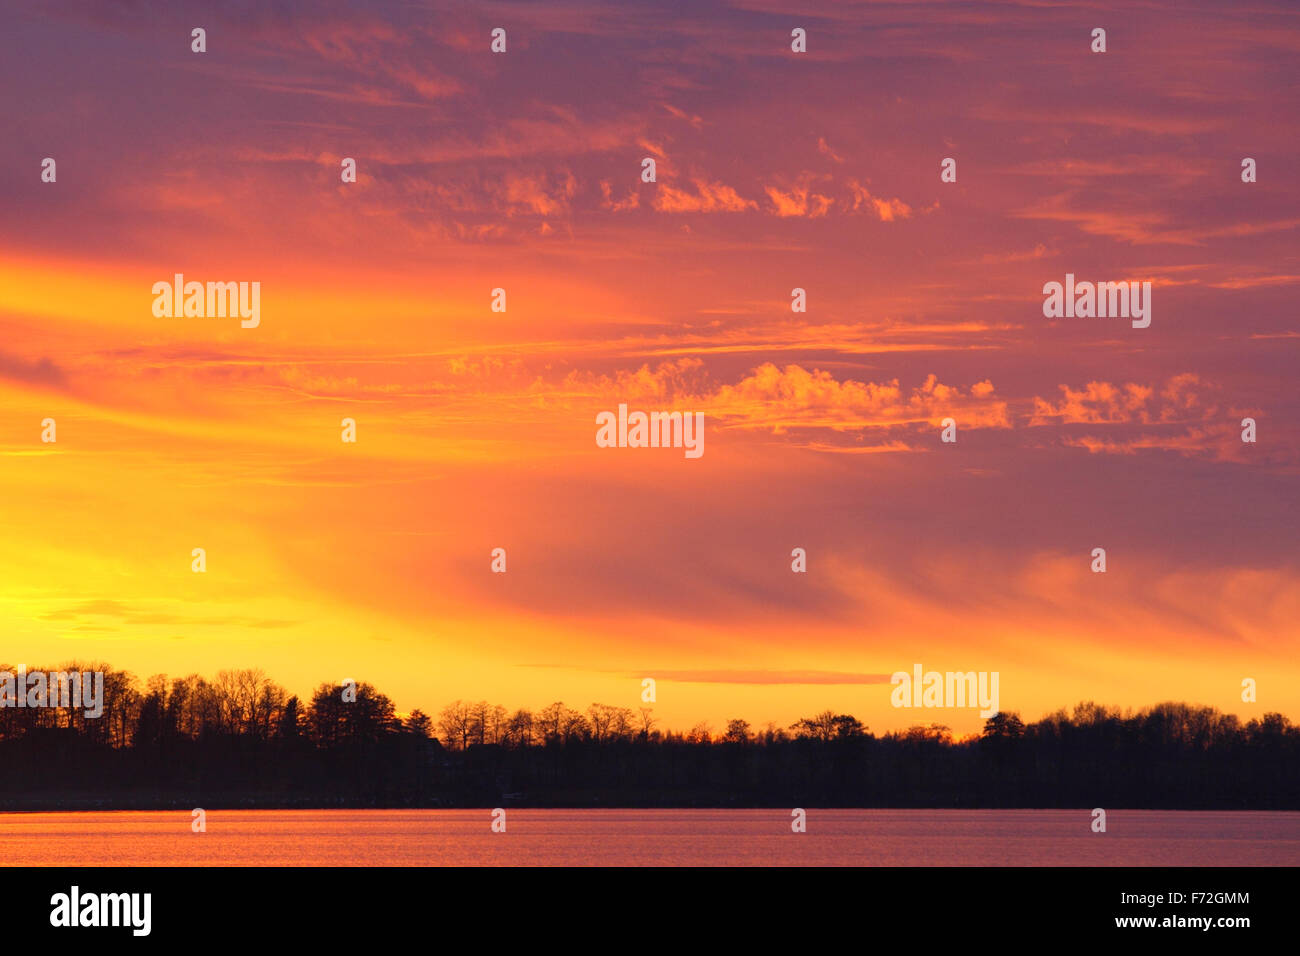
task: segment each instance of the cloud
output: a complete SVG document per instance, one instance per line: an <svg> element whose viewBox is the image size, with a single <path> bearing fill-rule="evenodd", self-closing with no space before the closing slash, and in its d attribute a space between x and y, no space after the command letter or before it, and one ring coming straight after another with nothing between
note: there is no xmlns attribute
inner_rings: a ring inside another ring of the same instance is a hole
<svg viewBox="0 0 1300 956"><path fill-rule="evenodd" d="M850 180L848 185L852 195L852 203L850 208L854 211L865 208L873 211L881 221L888 222L912 217L912 208L897 198L883 199L873 196L866 186L855 180Z"/></svg>
<svg viewBox="0 0 1300 956"><path fill-rule="evenodd" d="M1073 224L1086 233L1135 245L1150 245L1201 246L1209 239L1236 238L1293 230L1300 226L1300 218L1267 219L1218 225L1179 226L1171 222L1168 203L1161 210L1132 208L1146 199L1140 195L1124 204L1129 208L1122 208L1119 201L1078 200L1077 191L1067 191L1038 201L1011 214L1018 218ZM1187 211L1188 219L1198 216L1197 211Z"/></svg>
<svg viewBox="0 0 1300 956"><path fill-rule="evenodd" d="M703 119L697 115L690 114L676 107L669 104L662 104L663 108L673 116L688 123L697 130L702 128L704 124Z"/></svg>
<svg viewBox="0 0 1300 956"><path fill-rule="evenodd" d="M73 621L88 617L115 618L128 625L178 625L276 629L293 626L297 621L246 616L208 615L189 616L178 614L138 610L122 602L109 599L99 599L88 601L39 615L40 620L55 621ZM82 624L72 629L77 630L102 629L102 625Z"/></svg>
<svg viewBox="0 0 1300 956"><path fill-rule="evenodd" d="M1033 410L1028 424L1032 427L1047 424L1108 424L1203 421L1219 417L1222 413L1219 404L1206 397L1208 388L1195 373L1183 373L1169 378L1157 395L1156 386L1133 383L1118 384L1093 380L1080 390L1059 384L1062 399L1055 403L1037 396L1033 399Z"/></svg>
<svg viewBox="0 0 1300 956"><path fill-rule="evenodd" d="M843 685L888 684L892 675L812 670L665 670L661 668L650 668L630 676L640 677L645 673L654 673L657 680L672 681L684 683L705 683L771 685L792 684L817 685Z"/></svg>
<svg viewBox="0 0 1300 956"><path fill-rule="evenodd" d="M842 163L846 160L827 144L825 137L819 137L818 142L818 152L829 157L836 163Z"/></svg>
<svg viewBox="0 0 1300 956"><path fill-rule="evenodd" d="M1208 283L1210 288L1234 290L1295 284L1300 281L1300 275L1290 274L1280 274L1232 278L1214 283Z"/></svg>
<svg viewBox="0 0 1300 956"><path fill-rule="evenodd" d="M1077 429L1061 438L1062 445L1098 454L1131 456L1146 451L1170 451L1182 456L1220 462L1250 462L1272 466L1284 466L1296 460L1295 440L1284 431L1266 446L1252 446L1240 441L1240 420L1258 413L1226 406L1219 397L1222 390L1207 383L1194 373L1183 373L1166 378L1164 385L1092 381L1079 390L1066 385L1057 386L1063 395L1058 403L1035 396L1028 426L1105 426L1110 434L1077 434Z"/></svg>
<svg viewBox="0 0 1300 956"><path fill-rule="evenodd" d="M503 188L503 197L509 216L523 211L546 216L568 213L570 201L577 192L577 181L571 173L567 173L554 184L546 177L538 175L524 175L513 173L506 176Z"/></svg>
<svg viewBox="0 0 1300 956"><path fill-rule="evenodd" d="M772 202L775 213L778 217L798 217L818 218L826 215L834 200L821 194L811 193L807 186L795 186L788 192L769 185L765 191Z"/></svg>
<svg viewBox="0 0 1300 956"><path fill-rule="evenodd" d="M1147 406L1153 390L1150 386L1142 386L1132 383L1120 386L1107 382L1089 382L1083 389L1073 389L1067 385L1058 386L1064 397L1056 404L1040 397L1034 397L1034 410L1028 425L1086 423L1115 423L1150 420L1150 413Z"/></svg>
<svg viewBox="0 0 1300 956"><path fill-rule="evenodd" d="M640 194L634 189L630 190L625 198L618 200L613 199L611 184L607 181L602 180L600 184L602 196L602 207L612 212L621 212L638 208L640 201Z"/></svg>
<svg viewBox="0 0 1300 956"><path fill-rule="evenodd" d="M733 188L722 183L698 178L692 180L696 190L694 194L665 183L660 183L653 204L654 208L663 212L679 213L692 212L741 212L759 208L756 201L743 198Z"/></svg>
<svg viewBox="0 0 1300 956"><path fill-rule="evenodd" d="M935 375L929 375L920 386L905 391L896 379L886 382L839 381L828 372L789 364L783 368L766 362L735 385L723 385L711 399L708 412L733 426L768 429L780 433L792 428L824 428L838 431L939 423L944 417L955 417L966 427L1010 428L1006 403L996 398L991 382L978 382L967 391L940 383Z"/></svg>
<svg viewBox="0 0 1300 956"><path fill-rule="evenodd" d="M1157 435L1145 434L1128 438L1105 438L1094 436L1066 437L1061 442L1068 447L1081 448L1092 454L1134 455L1141 451L1151 450L1176 452L1189 457L1209 457L1227 461L1233 448L1228 442L1236 437L1236 428L1226 424L1213 428L1193 428L1181 434L1169 435ZM1242 455L1233 455L1232 460L1240 460Z"/></svg>
<svg viewBox="0 0 1300 956"><path fill-rule="evenodd" d="M32 385L44 386L54 388L63 388L67 385L64 370L47 357L31 360L0 352L0 378Z"/></svg>

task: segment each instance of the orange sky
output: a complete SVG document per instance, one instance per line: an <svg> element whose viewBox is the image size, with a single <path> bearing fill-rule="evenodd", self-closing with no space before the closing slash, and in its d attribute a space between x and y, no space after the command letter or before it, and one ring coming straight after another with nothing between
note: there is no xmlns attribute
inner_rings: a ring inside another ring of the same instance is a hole
<svg viewBox="0 0 1300 956"><path fill-rule="evenodd" d="M976 730L975 711L892 709L888 674L912 669L999 671L1002 707L1030 717L1086 699L1130 707L1181 698L1249 716L1300 712L1295 289L1300 279L1294 98L1300 30L1294 7L1263 3L1249 25L1193 3L1174 22L1124 5L970 4L938 16L931 4L847 5L799 14L761 1L687 8L675 17L632 5L574 3L484 8L325 6L314 19L289 22L261 9L227 22L183 4L160 19L71 2L18 21L3 39L5 219L0 225L0 611L5 660L37 666L93 657L145 677L258 665L296 694L348 677L375 682L404 711L481 697L510 706L640 704L641 678L657 679L660 725L789 722L816 709L855 713L877 733L931 721ZM1041 286L1065 276L1154 283L1153 322L1043 318ZM619 407L705 413L705 453L595 447L595 414ZM262 320L154 317L151 286L180 272L197 281L260 281ZM1109 26L1109 52L1088 52L1093 24ZM809 53L790 53L790 26L809 29ZM189 30L205 23L209 52L190 53ZM490 54L488 32L508 28L508 53ZM1241 157L1258 160L1259 182L1240 182ZM357 158L358 183L340 182L342 156ZM940 183L940 160L957 157L958 182ZM508 573L489 573L492 548L507 549ZM808 549L808 573L791 573L791 548ZM1107 574L1089 572L1092 548L1107 548ZM1239 422L1257 418L1259 442L1242 444ZM939 443L943 418L958 420L958 443ZM1259 681L1258 704L1239 700L1244 677ZM658 182L640 182L642 158L657 159ZM791 313L792 288L807 289L808 312ZM206 548L208 572L190 572L192 548ZM43 157L57 158L57 182L40 182ZM357 420L358 442L340 442L342 418ZM40 442L42 419L57 420L57 443ZM507 289L506 313L488 308L496 287Z"/></svg>

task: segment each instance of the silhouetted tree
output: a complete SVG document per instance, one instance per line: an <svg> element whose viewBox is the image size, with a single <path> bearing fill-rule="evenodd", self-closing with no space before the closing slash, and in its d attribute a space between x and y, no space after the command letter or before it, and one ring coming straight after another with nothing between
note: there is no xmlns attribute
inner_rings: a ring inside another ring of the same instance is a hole
<svg viewBox="0 0 1300 956"><path fill-rule="evenodd" d="M726 730L723 736L725 742L736 744L747 744L750 740L750 726L748 722L741 719L733 719L728 721Z"/></svg>
<svg viewBox="0 0 1300 956"><path fill-rule="evenodd" d="M0 707L0 810L61 807L96 780L96 807L240 806L499 806L505 794L531 805L833 806L1126 807L1300 809L1300 729L1278 712L1245 721L1212 708L1172 701L1128 712L1086 701L1029 723L1005 711L987 719L981 732L958 741L944 724L918 726L876 737L855 717L827 710L794 722L791 736L772 723L756 735L746 720L731 719L718 740L704 721L685 733L655 731L652 710L593 703L584 714L558 701L535 712L457 701L443 709L435 727L448 749L432 738L435 722L418 709L399 722L392 701L369 684L356 684L354 701L341 686L321 684L306 707L258 670L223 670L215 678L150 676L146 682L99 664L74 662L36 670L104 672L103 717L86 718L83 706Z"/></svg>
<svg viewBox="0 0 1300 956"><path fill-rule="evenodd" d="M413 710L404 721L403 725L407 731L418 735L427 738L432 736L432 721L430 717L417 708Z"/></svg>

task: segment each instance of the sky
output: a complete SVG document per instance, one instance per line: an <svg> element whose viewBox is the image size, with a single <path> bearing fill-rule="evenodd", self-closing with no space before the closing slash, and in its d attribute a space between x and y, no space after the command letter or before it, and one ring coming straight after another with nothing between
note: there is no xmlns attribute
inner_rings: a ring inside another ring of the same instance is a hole
<svg viewBox="0 0 1300 956"><path fill-rule="evenodd" d="M539 708L555 700L642 707L642 679L654 678L660 726L781 724L824 709L855 714L877 733L937 722L968 733L983 723L975 710L891 707L894 671L998 671L1001 707L1031 719L1084 700L1128 708L1181 699L1249 717L1300 713L1300 443L1295 295L1300 286L1300 9L1289 3L1115 2L321 3L302 13L269 3L52 2L9 12L0 43L0 647L0 659L36 666L93 658L144 677L259 666L295 694L348 678L373 682L404 712L464 699ZM596 415L619 408L704 413L705 452L596 446ZM1044 285L1083 280L1151 282L1151 320L1044 317ZM155 316L153 284L186 280L260 282L260 319ZM492 549L506 549L507 572L491 572Z"/></svg>

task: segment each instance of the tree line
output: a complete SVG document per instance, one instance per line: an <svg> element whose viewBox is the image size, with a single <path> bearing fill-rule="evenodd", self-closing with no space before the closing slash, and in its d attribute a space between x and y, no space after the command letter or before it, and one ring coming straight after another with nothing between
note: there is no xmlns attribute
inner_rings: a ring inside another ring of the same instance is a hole
<svg viewBox="0 0 1300 956"><path fill-rule="evenodd" d="M145 681L101 665L70 663L54 669L105 672L103 715L88 719L78 707L0 707L0 807L8 809L258 806L705 806L1102 807L1300 809L1300 729L1278 712L1244 721L1214 708L1170 702L1133 712L1086 702L1027 724L1014 712L988 717L981 733L958 739L945 725L929 724L877 735L854 716L825 711L782 726L732 719L716 731L704 722L686 731L661 730L651 708L592 704L582 711L557 702L536 710L456 700L431 717L418 709L400 717L391 699L369 683L323 684L304 702L257 669L221 670L213 678L152 676Z"/></svg>

